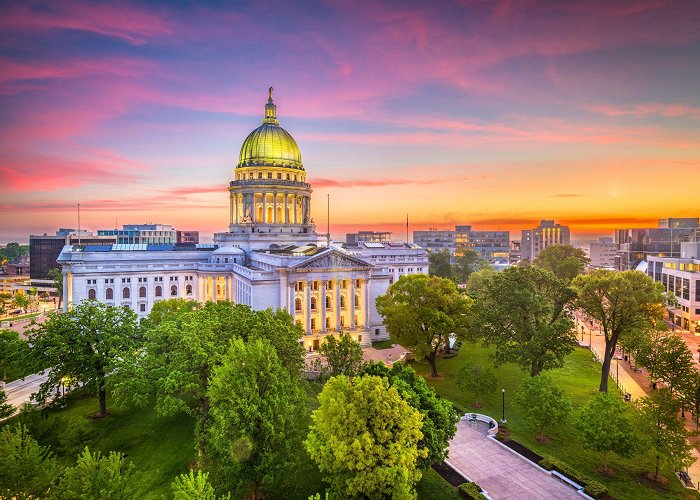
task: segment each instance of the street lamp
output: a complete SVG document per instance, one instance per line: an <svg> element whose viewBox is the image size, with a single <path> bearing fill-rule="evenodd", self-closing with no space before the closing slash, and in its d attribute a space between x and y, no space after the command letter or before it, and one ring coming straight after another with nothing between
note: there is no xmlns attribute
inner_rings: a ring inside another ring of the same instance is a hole
<svg viewBox="0 0 700 500"><path fill-rule="evenodd" d="M505 414L505 393L506 391L504 387L502 390L502 418L500 422L501 424L505 424L506 423Z"/></svg>
<svg viewBox="0 0 700 500"><path fill-rule="evenodd" d="M583 345L584 337L584 327L585 326L581 325L581 342Z"/></svg>
<svg viewBox="0 0 700 500"><path fill-rule="evenodd" d="M589 328L589 349L592 350L592 328Z"/></svg>

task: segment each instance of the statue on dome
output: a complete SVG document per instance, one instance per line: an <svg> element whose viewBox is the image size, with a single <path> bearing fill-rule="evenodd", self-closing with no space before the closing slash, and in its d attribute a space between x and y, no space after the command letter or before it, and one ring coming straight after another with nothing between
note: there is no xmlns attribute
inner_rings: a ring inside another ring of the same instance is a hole
<svg viewBox="0 0 700 500"><path fill-rule="evenodd" d="M271 86L269 88L269 100L272 101L272 96L273 88L275 87Z"/></svg>
<svg viewBox="0 0 700 500"><path fill-rule="evenodd" d="M252 223L251 210L250 205L247 205L245 210L245 214L243 218L241 219L241 223Z"/></svg>

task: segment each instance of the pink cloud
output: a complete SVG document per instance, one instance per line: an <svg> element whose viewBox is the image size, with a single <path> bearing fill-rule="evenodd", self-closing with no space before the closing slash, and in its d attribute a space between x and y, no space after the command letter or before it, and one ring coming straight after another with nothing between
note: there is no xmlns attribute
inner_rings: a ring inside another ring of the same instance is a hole
<svg viewBox="0 0 700 500"><path fill-rule="evenodd" d="M620 106L609 104L592 105L587 107L590 110L610 116L634 116L638 117L656 115L676 118L677 117L689 118L696 120L700 120L700 107L684 104L643 103L630 106Z"/></svg>

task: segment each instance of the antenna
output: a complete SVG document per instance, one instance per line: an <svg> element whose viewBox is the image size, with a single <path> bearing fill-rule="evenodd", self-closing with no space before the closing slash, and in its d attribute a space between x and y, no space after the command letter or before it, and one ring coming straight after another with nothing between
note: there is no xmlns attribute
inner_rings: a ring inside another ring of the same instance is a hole
<svg viewBox="0 0 700 500"><path fill-rule="evenodd" d="M406 215L406 240L407 246L409 243L409 221L408 212Z"/></svg>
<svg viewBox="0 0 700 500"><path fill-rule="evenodd" d="M327 245L329 249L330 247L330 243L331 239L330 232L330 195L328 192L327 197Z"/></svg>
<svg viewBox="0 0 700 500"><path fill-rule="evenodd" d="M78 218L78 241L79 247L81 244L81 233L80 214L80 203L77 204L77 208L78 214L77 212Z"/></svg>

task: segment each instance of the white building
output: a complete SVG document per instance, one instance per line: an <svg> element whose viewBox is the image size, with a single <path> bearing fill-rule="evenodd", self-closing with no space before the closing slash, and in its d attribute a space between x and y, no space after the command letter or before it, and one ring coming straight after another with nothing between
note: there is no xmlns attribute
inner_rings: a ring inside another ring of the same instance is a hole
<svg viewBox="0 0 700 500"><path fill-rule="evenodd" d="M618 246L614 241L612 237L602 237L597 241L587 241L580 244L579 246L586 254L591 261L589 267L596 268L615 269L616 259L618 252Z"/></svg>
<svg viewBox="0 0 700 500"><path fill-rule="evenodd" d="M570 230L568 226L563 226L559 224L555 224L553 220L541 220L539 226L531 230L523 230L521 241L521 259L533 262L542 250L551 246L558 245L570 245Z"/></svg>
<svg viewBox="0 0 700 500"><path fill-rule="evenodd" d="M296 142L278 123L275 106L270 93L262 125L250 133L243 144L230 186L230 224L227 232L214 234L214 245L106 245L101 247L65 246L58 259L64 274L64 308L88 298L131 308L141 317L146 316L156 301L178 297L202 302L224 300L248 305L255 309L275 308L286 309L304 329L303 345L309 350L317 349L325 336L345 330L364 345L389 337L375 306L375 297L385 293L389 285L401 275L428 272L428 259L426 251L414 245L381 244L382 248L372 246L346 250L337 246L324 247L310 216L311 187L306 181L306 174Z"/></svg>

